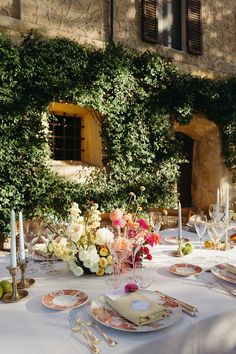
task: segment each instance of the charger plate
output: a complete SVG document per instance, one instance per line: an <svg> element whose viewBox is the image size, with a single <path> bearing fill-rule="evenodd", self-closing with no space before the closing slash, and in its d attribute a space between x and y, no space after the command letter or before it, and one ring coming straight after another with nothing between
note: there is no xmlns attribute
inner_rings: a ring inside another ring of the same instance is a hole
<svg viewBox="0 0 236 354"><path fill-rule="evenodd" d="M80 307L88 301L88 297L87 294L79 290L65 289L66 290L61 290L52 292L42 297L42 301L43 305L51 309L60 310L67 310L67 309Z"/></svg>
<svg viewBox="0 0 236 354"><path fill-rule="evenodd" d="M139 290L139 291L150 298L150 300L155 301L160 305L161 305L166 309L165 317L159 320L149 324L141 326L137 326L122 316L110 306L106 302L104 296L102 295L98 297L93 300L90 306L90 311L91 315L95 320L104 325L118 330L132 332L146 332L159 330L165 328L174 324L181 318L182 314L182 309L176 301L171 298L160 293L147 290Z"/></svg>
<svg viewBox="0 0 236 354"><path fill-rule="evenodd" d="M191 264L185 263L176 263L178 264L174 264L169 267L169 271L174 274L182 276L186 276L197 275L203 272L203 269L199 266Z"/></svg>
<svg viewBox="0 0 236 354"><path fill-rule="evenodd" d="M236 275L231 273L226 270L226 264L224 263L220 264L218 264L214 266L211 268L211 272L217 277L221 279L231 283L236 284Z"/></svg>

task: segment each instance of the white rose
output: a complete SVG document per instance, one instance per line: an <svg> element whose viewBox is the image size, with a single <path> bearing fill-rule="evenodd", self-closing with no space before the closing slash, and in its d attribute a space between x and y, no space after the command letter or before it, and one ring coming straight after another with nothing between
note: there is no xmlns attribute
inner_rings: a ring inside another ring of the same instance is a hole
<svg viewBox="0 0 236 354"><path fill-rule="evenodd" d="M94 263L90 268L90 270L92 273L96 273L98 271L99 267L98 263Z"/></svg>
<svg viewBox="0 0 236 354"><path fill-rule="evenodd" d="M84 272L82 268L80 266L76 265L77 264L73 261L69 261L68 264L69 268L73 273L73 274L77 276L81 276Z"/></svg>
<svg viewBox="0 0 236 354"><path fill-rule="evenodd" d="M108 243L109 243L113 242L114 236L114 235L109 229L105 228L101 228L96 231L96 238L95 240L96 244L101 245Z"/></svg>
<svg viewBox="0 0 236 354"><path fill-rule="evenodd" d="M90 259L88 259L84 261L83 264L86 268L90 268L93 264L93 261Z"/></svg>
<svg viewBox="0 0 236 354"><path fill-rule="evenodd" d="M88 254L87 250L83 249L82 248L79 252L79 257L80 261L84 262L87 258L88 260Z"/></svg>
<svg viewBox="0 0 236 354"><path fill-rule="evenodd" d="M68 231L72 234L71 237L70 237L73 242L78 242L82 235L84 231L84 229L83 225L80 224L76 222L74 223L73 223L69 226Z"/></svg>

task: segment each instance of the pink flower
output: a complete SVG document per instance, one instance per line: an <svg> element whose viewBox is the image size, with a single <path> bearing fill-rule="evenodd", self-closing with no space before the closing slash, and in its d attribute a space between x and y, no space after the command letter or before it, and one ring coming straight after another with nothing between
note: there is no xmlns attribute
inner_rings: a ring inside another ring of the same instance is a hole
<svg viewBox="0 0 236 354"><path fill-rule="evenodd" d="M137 231L133 230L128 230L128 236L131 238L135 238L137 234Z"/></svg>
<svg viewBox="0 0 236 354"><path fill-rule="evenodd" d="M129 283L125 285L124 289L126 293L134 292L138 290L139 289L137 284L135 283Z"/></svg>
<svg viewBox="0 0 236 354"><path fill-rule="evenodd" d="M139 219L138 222L141 227L145 230L148 230L149 226L148 225L144 219Z"/></svg>
<svg viewBox="0 0 236 354"><path fill-rule="evenodd" d="M123 213L120 209L116 208L113 212L110 213L110 217L111 221L118 220L118 219L122 219L123 215Z"/></svg>
<svg viewBox="0 0 236 354"><path fill-rule="evenodd" d="M116 219L112 221L112 226L116 228L123 228L126 224L125 220L121 219Z"/></svg>

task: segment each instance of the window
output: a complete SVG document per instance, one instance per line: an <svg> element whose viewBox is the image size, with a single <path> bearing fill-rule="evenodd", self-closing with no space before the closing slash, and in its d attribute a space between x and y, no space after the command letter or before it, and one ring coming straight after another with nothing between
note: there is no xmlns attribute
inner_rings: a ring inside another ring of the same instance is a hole
<svg viewBox="0 0 236 354"><path fill-rule="evenodd" d="M142 0L142 39L145 41L151 42L179 50L187 51L193 54L202 54L201 29L201 4L200 0Z"/></svg>
<svg viewBox="0 0 236 354"><path fill-rule="evenodd" d="M56 121L51 124L50 129L52 133L52 138L53 142L52 146L53 154L53 160L72 160L77 161L81 160L81 120L79 117L75 116L57 115L53 115L56 117Z"/></svg>

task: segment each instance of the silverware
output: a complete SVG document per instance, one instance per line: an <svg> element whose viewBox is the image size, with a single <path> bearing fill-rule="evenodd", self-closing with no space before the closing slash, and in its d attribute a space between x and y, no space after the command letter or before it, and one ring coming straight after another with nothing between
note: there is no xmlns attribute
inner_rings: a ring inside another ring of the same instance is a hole
<svg viewBox="0 0 236 354"><path fill-rule="evenodd" d="M236 297L236 293L232 290L229 288L220 283L216 282L212 282L208 281L207 284L208 282L208 287L210 288L214 288L214 287L218 288L222 290L228 294L234 297Z"/></svg>
<svg viewBox="0 0 236 354"><path fill-rule="evenodd" d="M81 311L80 316L78 319L80 324L81 323L82 323L86 325L86 326L93 327L100 333L107 342L109 345L114 346L118 344L118 343L106 334L94 321L92 321L88 314Z"/></svg>
<svg viewBox="0 0 236 354"><path fill-rule="evenodd" d="M198 314L198 309L194 306L189 304L169 295L167 295L159 291L157 291L157 292L174 300L178 303L184 312L192 316L192 317L196 317Z"/></svg>
<svg viewBox="0 0 236 354"><path fill-rule="evenodd" d="M70 310L69 309L68 317L72 331L80 333L85 339L87 343L91 349L93 353L100 353L100 349L97 348L94 344L89 336L88 332L86 330L82 330L80 326L76 321L75 317L72 311Z"/></svg>
<svg viewBox="0 0 236 354"><path fill-rule="evenodd" d="M94 342L96 344L100 342L100 339L95 336L87 327L86 323L80 320L80 318L78 316L77 312L73 309L71 309L70 312L73 317L74 321L80 325L85 326L87 332L89 336L93 343Z"/></svg>

